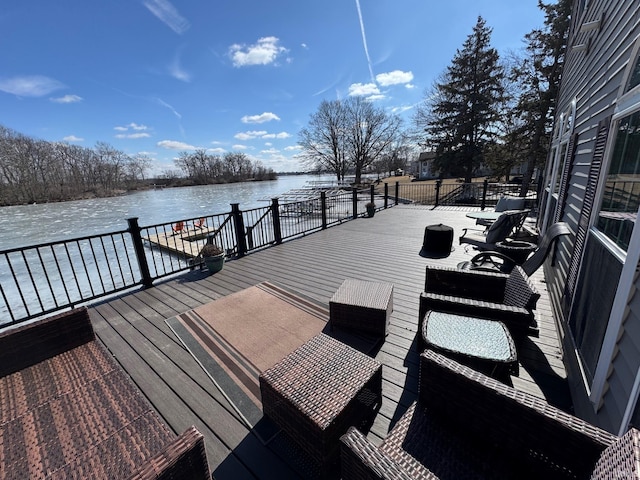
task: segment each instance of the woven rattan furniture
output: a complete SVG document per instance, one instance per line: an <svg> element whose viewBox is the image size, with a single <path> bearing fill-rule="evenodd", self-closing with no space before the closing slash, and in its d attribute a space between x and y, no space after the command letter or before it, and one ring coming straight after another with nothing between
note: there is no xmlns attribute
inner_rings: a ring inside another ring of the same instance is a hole
<svg viewBox="0 0 640 480"><path fill-rule="evenodd" d="M619 438L548 404L543 400L505 385L432 351L421 354L418 401L413 403L378 447L354 427L342 438L341 459L342 479L355 479L491 479L638 479L639 454L637 429Z"/></svg>
<svg viewBox="0 0 640 480"><path fill-rule="evenodd" d="M501 322L492 320L429 310L423 318L420 333L423 347L439 352L459 362L496 379L503 381L508 379L509 375L518 375L518 367L516 347L507 327Z"/></svg>
<svg viewBox="0 0 640 480"><path fill-rule="evenodd" d="M425 277L425 292L421 295L419 321L423 318L427 310L434 310L502 321L508 328L517 343L526 336L538 336L539 332L533 311L540 296L527 275L517 266L508 274L487 272L458 270L454 268L427 266Z"/></svg>
<svg viewBox="0 0 640 480"><path fill-rule="evenodd" d="M571 235L571 230L566 222L557 222L549 227L543 236L539 241L534 253L525 260L521 266L524 272L530 276L543 264L547 257L552 251L554 246L561 236ZM485 251L477 254L470 260L458 264L458 269L499 272L510 273L517 262L506 254L495 251Z"/></svg>
<svg viewBox="0 0 640 480"><path fill-rule="evenodd" d="M367 333L384 337L387 335L391 312L393 311L393 285L388 283L365 281L354 279L346 279L332 297L330 301L330 328L341 327L363 333Z"/></svg>
<svg viewBox="0 0 640 480"><path fill-rule="evenodd" d="M178 436L166 425L105 348L96 339L86 309L82 308L0 332L0 479L66 479L70 478L105 479L210 479L202 435L193 427Z"/></svg>
<svg viewBox="0 0 640 480"><path fill-rule="evenodd" d="M262 373L259 378L264 413L296 442L320 468L327 468L336 460L339 449L339 438L351 426L361 425L371 419L381 402L382 369L380 363L345 344L324 334L319 334L288 355L279 363Z"/></svg>
<svg viewBox="0 0 640 480"><path fill-rule="evenodd" d="M509 210L502 213L488 228L485 232L476 229L464 228L463 233L459 238L459 244L469 244L480 250L495 250L496 243L505 239L510 235L519 231L527 217L529 210Z"/></svg>

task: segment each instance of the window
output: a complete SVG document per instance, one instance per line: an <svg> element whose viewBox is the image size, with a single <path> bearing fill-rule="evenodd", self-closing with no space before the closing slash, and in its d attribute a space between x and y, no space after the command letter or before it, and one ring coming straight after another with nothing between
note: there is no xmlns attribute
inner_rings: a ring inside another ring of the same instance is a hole
<svg viewBox="0 0 640 480"><path fill-rule="evenodd" d="M640 110L620 120L617 127L616 136L608 171L596 227L622 249L627 250L640 204Z"/></svg>
<svg viewBox="0 0 640 480"><path fill-rule="evenodd" d="M627 92L635 87L640 84L640 56L638 56L635 64L633 69L630 74L630 79L626 91Z"/></svg>

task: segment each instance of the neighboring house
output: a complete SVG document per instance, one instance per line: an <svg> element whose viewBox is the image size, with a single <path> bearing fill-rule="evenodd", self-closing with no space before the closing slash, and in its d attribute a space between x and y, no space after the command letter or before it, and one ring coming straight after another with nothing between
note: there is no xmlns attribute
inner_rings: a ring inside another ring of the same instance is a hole
<svg viewBox="0 0 640 480"><path fill-rule="evenodd" d="M436 156L436 152L421 152L417 161L417 168L415 173L418 180L426 180L430 179L437 178L437 174L433 172L432 168L433 166L433 162Z"/></svg>
<svg viewBox="0 0 640 480"><path fill-rule="evenodd" d="M571 31L554 125L553 141L548 160L539 220L542 230L558 220L567 221L574 233L559 242L553 261L547 261L545 272L563 344L563 353L576 414L616 434L626 431L630 425L640 426L640 293L635 292L640 286L640 228L635 228L640 198L640 0L575 0L573 7Z"/></svg>

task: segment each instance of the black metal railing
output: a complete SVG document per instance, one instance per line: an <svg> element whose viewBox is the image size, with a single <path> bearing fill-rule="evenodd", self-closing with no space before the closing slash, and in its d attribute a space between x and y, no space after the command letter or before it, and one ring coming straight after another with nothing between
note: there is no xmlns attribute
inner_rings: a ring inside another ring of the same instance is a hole
<svg viewBox="0 0 640 480"><path fill-rule="evenodd" d="M520 196L521 184L492 183L487 181L466 183L444 183L440 180L433 182L416 182L400 184L396 183L396 189L395 202L417 203L436 207L441 206L478 206L483 208L495 206L500 197L505 195L512 196ZM530 186L526 196L529 209L537 204L536 184Z"/></svg>
<svg viewBox="0 0 640 480"><path fill-rule="evenodd" d="M239 204L232 204L230 212L141 227L136 217L128 219L128 228L121 231L0 251L0 326L18 323L134 287L151 287L156 279L202 266L203 262L200 252L206 243L214 243L222 248L227 257L240 257L252 251L333 226L365 214L365 203L374 202L377 209L387 208L400 202L416 202L434 205L459 204L464 195L473 192L475 205L491 205L494 195L512 191L512 187L495 188L486 182L469 186L455 185L451 188L440 184L382 184L363 190L329 192L323 191L298 201L282 203L274 198L269 206L241 211Z"/></svg>

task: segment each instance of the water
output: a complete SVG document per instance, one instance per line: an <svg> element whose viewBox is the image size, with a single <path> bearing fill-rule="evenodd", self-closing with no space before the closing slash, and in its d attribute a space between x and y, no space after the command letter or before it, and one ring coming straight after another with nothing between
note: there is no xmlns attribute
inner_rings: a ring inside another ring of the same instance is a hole
<svg viewBox="0 0 640 480"><path fill-rule="evenodd" d="M273 181L241 183L160 189L137 192L122 196L45 204L0 207L0 251L8 249L84 236L112 232L127 229L127 218L138 217L140 226L172 222L176 220L229 212L231 203L239 203L242 210L269 205L267 200L292 189L304 187L308 181L333 180L330 176L301 175L297 176L282 176Z"/></svg>

